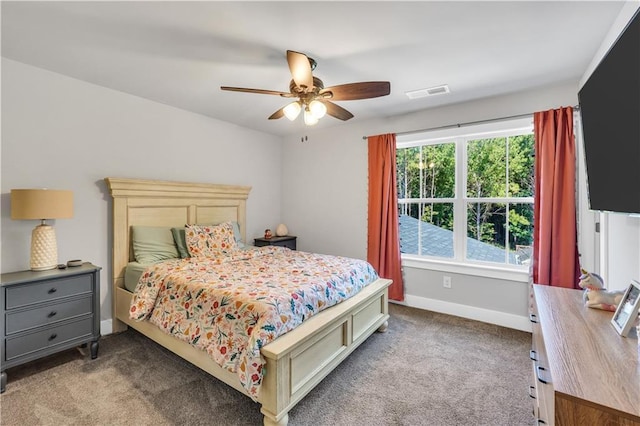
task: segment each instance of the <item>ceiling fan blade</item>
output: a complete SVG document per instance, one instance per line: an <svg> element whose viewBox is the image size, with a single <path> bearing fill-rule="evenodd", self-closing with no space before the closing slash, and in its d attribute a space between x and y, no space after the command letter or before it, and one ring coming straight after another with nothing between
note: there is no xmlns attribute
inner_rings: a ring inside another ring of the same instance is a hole
<svg viewBox="0 0 640 426"><path fill-rule="evenodd" d="M267 90L261 89L241 88L237 87L221 86L221 90L231 91L262 94L277 95L284 97L293 97L294 95L290 93L277 91Z"/></svg>
<svg viewBox="0 0 640 426"><path fill-rule="evenodd" d="M270 116L267 118L270 120L278 119L283 117L284 115L284 108L285 107L281 108L275 112Z"/></svg>
<svg viewBox="0 0 640 426"><path fill-rule="evenodd" d="M322 90L318 93L321 95L327 96L329 91L332 95L326 99L335 100L355 100L379 97L389 95L390 91L390 83L386 81L376 81L372 82L363 82L346 84L329 87Z"/></svg>
<svg viewBox="0 0 640 426"><path fill-rule="evenodd" d="M299 88L304 89L304 86L310 90L313 86L313 79L311 65L308 57L301 53L289 50L287 50L287 60L293 80Z"/></svg>
<svg viewBox="0 0 640 426"><path fill-rule="evenodd" d="M327 108L327 114L344 121L348 120L354 117L352 113L334 103L330 102L326 100L321 100L322 104L323 102Z"/></svg>

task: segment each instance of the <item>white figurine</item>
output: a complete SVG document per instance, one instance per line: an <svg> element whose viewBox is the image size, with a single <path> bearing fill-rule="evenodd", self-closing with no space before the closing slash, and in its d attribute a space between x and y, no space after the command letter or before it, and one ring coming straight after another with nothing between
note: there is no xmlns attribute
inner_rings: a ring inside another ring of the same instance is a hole
<svg viewBox="0 0 640 426"><path fill-rule="evenodd" d="M617 307L621 300L624 293L624 291L610 291L605 289L603 279L597 274L581 269L582 274L580 277L579 286L585 290L583 296L586 306L605 310L615 312Z"/></svg>

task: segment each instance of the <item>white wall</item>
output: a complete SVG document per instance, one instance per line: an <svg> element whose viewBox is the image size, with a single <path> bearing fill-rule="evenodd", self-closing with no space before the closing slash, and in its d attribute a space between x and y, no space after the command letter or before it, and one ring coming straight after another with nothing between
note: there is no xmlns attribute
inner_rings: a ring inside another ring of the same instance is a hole
<svg viewBox="0 0 640 426"><path fill-rule="evenodd" d="M577 104L577 81L566 84L451 106L431 109L399 117L367 122L342 123L330 129L308 129L306 142L300 142L301 135L285 138L283 169L283 217L291 232L298 236L298 246L304 250L366 258L367 230L367 144L362 136L393 132L404 132L460 123L499 118ZM409 267L405 265L404 270L407 303L417 306L528 330L528 290L525 273L519 281L492 278L488 279L462 274ZM452 291L442 291L442 275L452 276L453 286Z"/></svg>
<svg viewBox="0 0 640 426"><path fill-rule="evenodd" d="M603 255L601 261L603 269L602 275L607 288L613 290L622 290L628 287L632 279L640 280L640 217L617 213L602 213L601 228L604 234L602 240L602 249Z"/></svg>
<svg viewBox="0 0 640 426"><path fill-rule="evenodd" d="M266 224L277 224L280 219L282 144L280 138L250 130L120 92L111 90L3 58L2 66L1 227L1 272L29 269L30 235L37 221L15 221L10 219L10 189L41 187L72 190L74 194L74 218L54 221L58 240L59 262L79 258L102 267L101 278L102 320L111 318L111 305L110 198L103 179L107 177L123 177L232 184L252 186L247 208L248 240L262 235Z"/></svg>

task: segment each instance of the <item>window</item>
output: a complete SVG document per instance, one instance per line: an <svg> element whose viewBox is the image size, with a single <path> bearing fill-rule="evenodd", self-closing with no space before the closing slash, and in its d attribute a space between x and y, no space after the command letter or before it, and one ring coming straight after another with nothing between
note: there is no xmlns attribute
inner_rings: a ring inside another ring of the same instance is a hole
<svg viewBox="0 0 640 426"><path fill-rule="evenodd" d="M401 250L404 257L447 260L460 263L490 264L522 269L530 262L533 228L534 144L532 120L529 118L414 134L397 136L397 181Z"/></svg>

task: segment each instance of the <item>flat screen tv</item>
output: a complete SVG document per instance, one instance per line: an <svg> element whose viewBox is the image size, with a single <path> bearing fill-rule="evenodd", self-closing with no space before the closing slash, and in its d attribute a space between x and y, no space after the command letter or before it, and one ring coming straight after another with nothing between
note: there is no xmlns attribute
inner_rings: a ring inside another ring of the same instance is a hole
<svg viewBox="0 0 640 426"><path fill-rule="evenodd" d="M585 83L580 89L578 94L583 133L584 149L590 208L593 210L628 213L640 213L640 13L637 11L628 24Z"/></svg>

